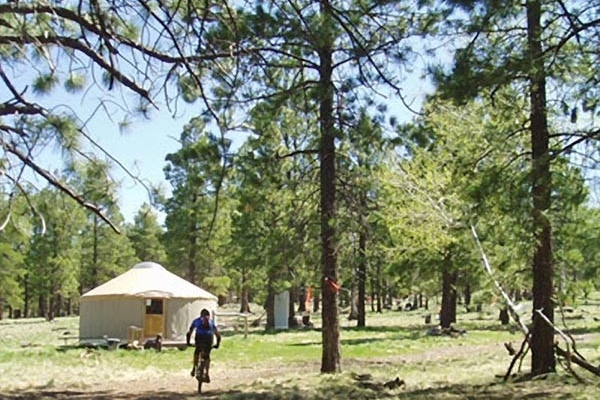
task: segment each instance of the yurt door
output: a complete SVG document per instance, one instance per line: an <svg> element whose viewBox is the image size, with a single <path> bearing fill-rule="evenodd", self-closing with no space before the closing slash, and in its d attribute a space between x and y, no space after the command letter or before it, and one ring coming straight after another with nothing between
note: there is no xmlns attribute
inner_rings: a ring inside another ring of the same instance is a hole
<svg viewBox="0 0 600 400"><path fill-rule="evenodd" d="M158 334L164 335L165 318L164 317L164 299L148 298L145 302L144 337L148 338L150 337L154 337Z"/></svg>

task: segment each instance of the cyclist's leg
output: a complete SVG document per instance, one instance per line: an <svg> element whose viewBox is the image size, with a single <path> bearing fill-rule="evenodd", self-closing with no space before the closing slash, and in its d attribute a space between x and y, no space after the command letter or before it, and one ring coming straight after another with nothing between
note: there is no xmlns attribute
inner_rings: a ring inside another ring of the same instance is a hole
<svg viewBox="0 0 600 400"><path fill-rule="evenodd" d="M210 363L211 360L210 355L212 348L212 341L210 341L206 340L203 344L202 353L202 357L204 361L204 369L203 373L204 373L205 382L210 383L210 377L209 373Z"/></svg>
<svg viewBox="0 0 600 400"><path fill-rule="evenodd" d="M190 373L193 378L195 375L196 369L196 365L198 365L199 355L200 355L201 347L198 343L196 343L194 351L193 360L193 367L191 373Z"/></svg>
<svg viewBox="0 0 600 400"><path fill-rule="evenodd" d="M209 384L210 382L210 378L209 371L211 358L210 357L210 353L207 353L205 359L205 372L206 380Z"/></svg>

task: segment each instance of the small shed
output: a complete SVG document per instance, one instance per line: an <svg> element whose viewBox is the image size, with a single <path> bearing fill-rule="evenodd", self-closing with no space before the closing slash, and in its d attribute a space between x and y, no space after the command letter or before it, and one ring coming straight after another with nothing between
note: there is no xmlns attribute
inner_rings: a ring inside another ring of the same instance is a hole
<svg viewBox="0 0 600 400"><path fill-rule="evenodd" d="M123 341L131 338L131 330L135 329L139 334L139 339L154 338L159 333L167 341L185 341L185 335L192 320L198 317L201 309L206 308L213 314L217 310L217 297L197 286L170 272L159 264L152 262L142 262L122 274L80 296L80 330L79 335L81 340L102 338L103 337L117 338Z"/></svg>

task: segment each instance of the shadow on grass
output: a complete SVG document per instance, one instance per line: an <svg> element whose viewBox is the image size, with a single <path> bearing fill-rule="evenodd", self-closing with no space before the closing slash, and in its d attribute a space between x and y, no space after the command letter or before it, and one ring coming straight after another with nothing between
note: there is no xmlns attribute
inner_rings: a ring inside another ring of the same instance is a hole
<svg viewBox="0 0 600 400"><path fill-rule="evenodd" d="M599 331L599 327L597 324L593 326L580 327L568 329L565 330L565 332L571 335L581 335L594 333L598 333Z"/></svg>
<svg viewBox="0 0 600 400"><path fill-rule="evenodd" d="M306 387L297 385L287 387L280 385L249 387L242 390L208 390L200 395L192 392L157 391L141 393L128 393L45 390L14 393L0 393L0 398L8 400L64 400L68 399L81 400L184 400L197 398L231 400L315 400L338 399L350 400L357 399L385 399L426 400L432 399L447 400L479 399L496 400L526 399L533 400L539 399L564 400L572 398L574 393L580 393L586 388L573 385L565 385L561 382L512 384L498 384L476 385L452 384L428 388L397 388L389 389L383 386L383 382L360 382L347 379L324 381L319 385L310 387L314 383L307 383Z"/></svg>
<svg viewBox="0 0 600 400"><path fill-rule="evenodd" d="M415 340L430 337L428 330L439 326L435 324L411 324L413 325L394 326L390 326L344 327L340 329L347 332L385 334L388 339L393 340ZM460 321L453 325L460 330L465 330L466 333L473 332L509 332L513 334L520 334L520 328L514 323L503 325L497 321L490 322L489 320L476 320ZM321 329L300 327L283 330L251 330L248 335L255 337L285 335L303 332L321 332ZM569 333L574 335L594 333L598 331L599 322L595 322L585 327L578 327L567 330ZM346 345L363 344L380 341L381 337L377 338L342 339L341 344ZM223 332L222 335L227 337L244 335L244 331L228 332ZM310 346L321 343L320 341L292 344L292 346Z"/></svg>
<svg viewBox="0 0 600 400"><path fill-rule="evenodd" d="M197 397L196 393L155 392L141 393L125 393L103 392L97 392L48 390L30 391L15 393L0 393L0 398L4 400L95 400L165 400L169 399L176 400L185 400Z"/></svg>

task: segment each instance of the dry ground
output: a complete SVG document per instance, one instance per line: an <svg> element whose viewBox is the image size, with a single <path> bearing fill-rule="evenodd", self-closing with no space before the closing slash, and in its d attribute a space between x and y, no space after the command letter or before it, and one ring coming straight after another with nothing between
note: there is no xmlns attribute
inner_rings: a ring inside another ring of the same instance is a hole
<svg viewBox="0 0 600 400"><path fill-rule="evenodd" d="M209 399L229 398L242 400L273 399L324 399L331 398L358 399L367 398L446 399L486 399L490 400L511 399L569 399L574 397L561 395L554 397L566 384L560 380L536 389L524 384L502 385L495 374L503 374L506 370L494 370L481 366L474 366L474 373L482 374L487 382L481 386L460 384L448 386L448 376L452 375L451 370L444 376L432 370L428 384L423 383L423 374L414 369L414 364L423 365L424 371L433 365L448 364L469 358L476 359L495 357L504 351L499 343L470 346L464 346L458 341L454 341L442 350L438 349L415 354L365 360L344 359L342 369L346 371L368 371L372 368L380 368L398 371L404 365L412 367L405 369L407 386L392 393L360 392L350 391L350 398L346 388L337 393L332 388L332 394L302 395L297 387L304 382L321 382L328 378L318 373L320 365L318 360L308 363L243 366L227 365L215 355L211 375L213 381L206 385L201 397ZM196 392L196 380L190 377L187 366L177 373L164 375L159 371L145 370L136 375L120 376L117 372L108 378L106 370L93 377L85 376L85 384L77 383L77 377L50 379L45 386L36 386L34 377L23 377L22 385L30 385L28 389L14 389L0 394L0 398L8 400L107 400L111 399L124 400L183 400L200 398ZM346 372L344 386L353 381ZM511 359L507 357L506 368ZM585 395L577 398L588 399ZM589 396L596 396L596 391Z"/></svg>
<svg viewBox="0 0 600 400"><path fill-rule="evenodd" d="M33 389L14 389L7 393L0 393L0 398L8 400L39 400L43 399L68 400L107 400L111 399L128 400L165 399L180 400L197 398L196 387L196 380L189 376L189 369L182 369L180 373L163 376L158 370L155 377L150 370L135 376L120 377L116 376L110 379L94 379L87 376L84 385L62 382L58 379L53 380L51 384ZM302 375L307 375L307 371L318 371L319 365L316 361L313 365L294 365L286 367L285 365L249 367L226 368L215 363L211 371L212 383L204 385L202 397L212 399L216 399L225 393L234 393L244 387L268 378L277 377L296 377ZM308 375L317 375L309 372Z"/></svg>
<svg viewBox="0 0 600 400"><path fill-rule="evenodd" d="M204 387L201 398L233 400L304 400L353 399L454 400L510 400L514 399L543 400L595 400L600 398L600 389L598 377L586 377L593 385L579 385L559 367L560 374L550 377L542 383L529 382L504 384L497 376L505 373L511 360L502 343L508 336L518 348L523 335L506 335L484 343L450 338L441 345L405 352L401 355L392 351L386 357L353 359L344 355L342 347L342 373L334 376L319 374L320 361L318 357L310 361L290 363L280 358L257 363L243 362L236 364L226 359L220 351L215 352L211 369L212 382ZM13 400L175 400L198 399L195 380L189 376L189 362L166 371L157 367L131 368L122 373L114 362L119 362L118 353L102 351L93 358L80 357L80 349L68 354L74 361L57 373L56 367L44 369L43 357L33 356L31 362L0 360L0 399ZM351 372L372 372L377 383L400 376L406 383L405 387L390 392L361 388L351 377ZM592 327L576 338L580 345L588 345L584 352L600 352L600 334L596 320L587 317ZM192 352L188 350L183 359L191 361ZM412 343L408 340L401 345L410 347ZM522 370L527 370L528 355ZM11 326L2 326L5 334ZM262 343L263 338L259 335L254 338ZM14 364L19 366L19 371L14 371Z"/></svg>

